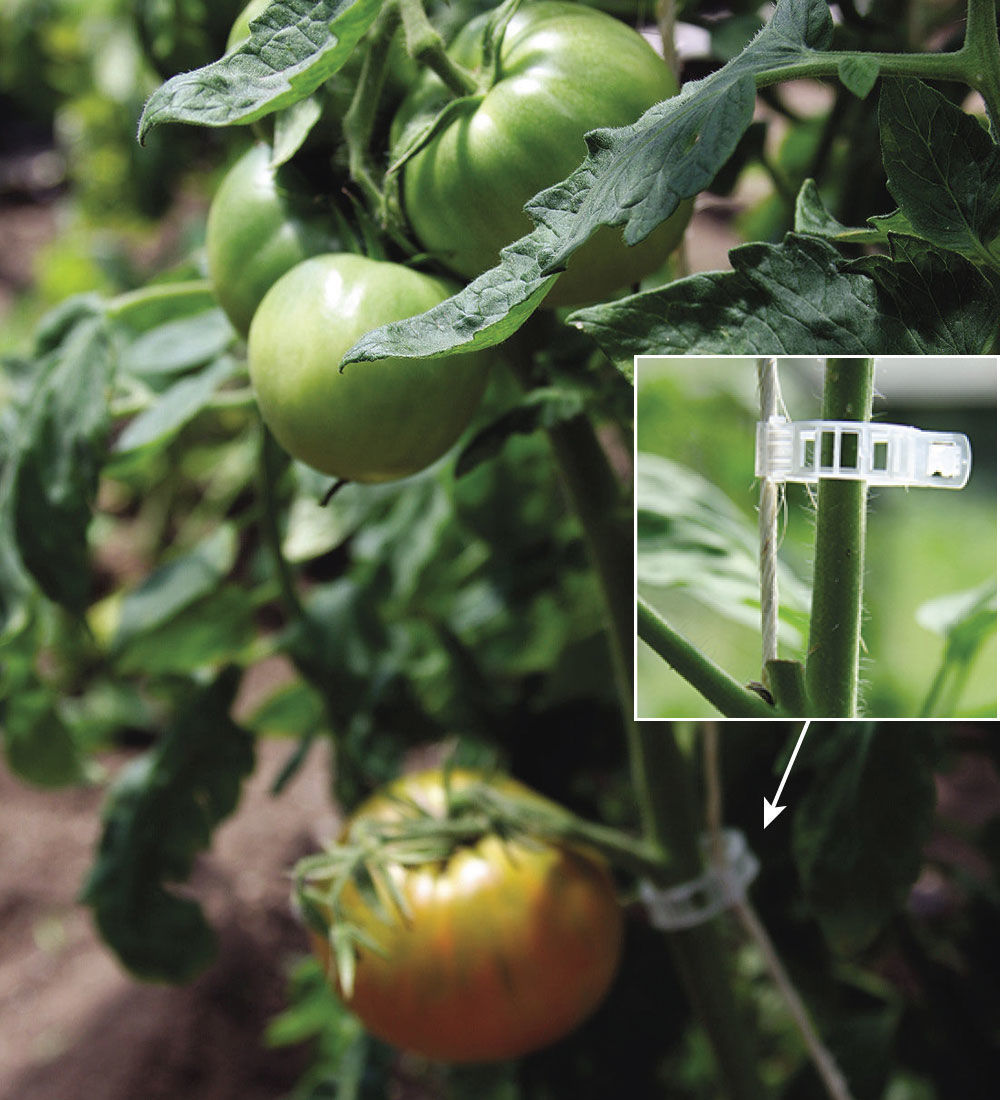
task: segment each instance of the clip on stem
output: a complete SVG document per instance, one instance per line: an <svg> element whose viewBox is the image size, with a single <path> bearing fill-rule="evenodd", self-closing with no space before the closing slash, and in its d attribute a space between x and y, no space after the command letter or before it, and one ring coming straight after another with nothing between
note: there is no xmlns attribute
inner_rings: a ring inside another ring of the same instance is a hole
<svg viewBox="0 0 1000 1100"><path fill-rule="evenodd" d="M729 829L722 832L724 863L710 865L699 878L662 890L645 880L640 883L640 895L654 927L667 932L691 928L709 921L745 897L748 886L756 877L760 867L759 862L747 846L745 837L739 830ZM711 850L711 837L702 837L701 844L703 854L708 858Z"/></svg>
<svg viewBox="0 0 1000 1100"><path fill-rule="evenodd" d="M960 489L967 483L971 468L971 447L969 439L961 433L924 431L908 426L870 422L826 420L790 421L783 417L772 417L757 424L755 470L756 476L775 482L815 483L821 479L862 480L874 485L897 487L915 486Z"/></svg>

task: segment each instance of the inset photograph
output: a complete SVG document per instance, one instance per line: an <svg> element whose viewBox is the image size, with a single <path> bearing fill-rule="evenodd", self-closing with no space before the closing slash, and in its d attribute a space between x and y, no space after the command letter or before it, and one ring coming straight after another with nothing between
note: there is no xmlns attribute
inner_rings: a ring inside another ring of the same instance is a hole
<svg viewBox="0 0 1000 1100"><path fill-rule="evenodd" d="M636 621L635 716L641 720L723 717L953 718L997 716L997 361L995 357L776 358L647 356L636 358Z"/></svg>

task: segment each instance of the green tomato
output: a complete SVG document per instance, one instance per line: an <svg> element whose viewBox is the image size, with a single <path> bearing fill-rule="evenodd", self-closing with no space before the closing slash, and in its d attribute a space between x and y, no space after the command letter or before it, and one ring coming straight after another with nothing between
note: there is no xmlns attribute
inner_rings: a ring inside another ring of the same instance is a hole
<svg viewBox="0 0 1000 1100"><path fill-rule="evenodd" d="M236 329L245 337L255 311L266 292L280 276L307 257L340 248L343 244L331 218L324 215L295 169L287 165L275 170L270 163L270 147L258 143L240 158L226 174L213 199L208 218L206 240L208 271L217 298Z"/></svg>
<svg viewBox="0 0 1000 1100"><path fill-rule="evenodd" d="M497 81L484 95L473 97L403 166L402 202L410 226L423 247L458 274L471 278L497 263L500 248L530 232L532 223L522 208L533 195L570 175L586 155L585 133L596 128L629 125L651 106L677 93L677 86L665 63L636 31L601 11L573 3L540 1L520 7L505 29ZM548 297L547 305L566 305L599 300L655 271L680 241L691 212L687 202L646 240L631 248L623 244L621 227L602 227L574 255ZM442 100L442 85L435 75L426 72L402 105L393 124L396 141L410 121ZM481 65L484 17L477 17L460 32L448 52L469 69Z"/></svg>
<svg viewBox="0 0 1000 1100"><path fill-rule="evenodd" d="M385 323L423 313L454 292L446 282L406 267L351 254L330 254L307 259L279 279L264 298L251 325L248 351L250 375L263 419L281 445L297 459L337 479L378 483L412 475L442 456L466 428L481 399L488 377L489 358L482 353L421 360L391 359L339 367L344 354L365 333Z"/></svg>

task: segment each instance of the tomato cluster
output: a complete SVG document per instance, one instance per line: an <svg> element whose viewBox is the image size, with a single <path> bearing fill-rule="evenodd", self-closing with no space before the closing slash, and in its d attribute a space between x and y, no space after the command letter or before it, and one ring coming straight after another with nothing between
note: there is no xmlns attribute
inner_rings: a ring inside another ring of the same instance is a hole
<svg viewBox="0 0 1000 1100"><path fill-rule="evenodd" d="M290 455L338 479L374 482L411 475L444 455L468 425L485 388L489 359L483 352L437 360L392 360L340 369L341 358L357 339L373 328L423 312L459 288L412 264L351 256L330 204L341 187L332 180L324 196L291 165L274 168L270 146L261 142L239 159L222 182L210 210L206 247L209 271L217 296L238 332L247 336L251 377L264 421ZM405 162L400 180L403 212L423 264L468 280L497 262L500 249L532 229L522 206L534 194L569 174L586 156L586 131L626 124L678 89L667 67L638 32L603 11L559 0L540 0L524 5L505 26L495 67L483 60L484 15L462 28L448 49L455 61L480 76L488 67L493 75ZM690 212L686 205L638 246L625 247L618 229L604 227L574 255L545 302L549 307L601 299L657 270L680 239ZM412 84L389 129L389 141L411 132L407 125L436 111L449 95L429 69L417 77L397 34L389 79ZM250 32L250 22L267 4L252 0L233 26L228 48L237 48ZM342 115L348 102L335 80L324 89L326 114Z"/></svg>
<svg viewBox="0 0 1000 1100"><path fill-rule="evenodd" d="M537 193L571 174L587 154L584 135L593 129L625 126L678 90L672 74L650 45L630 27L603 12L558 0L543 0L521 7L505 27L495 80L483 95L472 97L406 164L403 176L403 203L411 226L421 245L457 274L470 279L497 263L502 247L530 232L532 223L522 207ZM635 248L624 245L620 229L604 226L572 257L567 269L548 296L547 305L574 305L600 300L654 272L679 242L690 217L690 204L685 204ZM426 70L398 111L394 126L398 137L413 118L441 100L444 88L438 77ZM482 67L486 13L465 26L448 49L456 62L475 71Z"/></svg>

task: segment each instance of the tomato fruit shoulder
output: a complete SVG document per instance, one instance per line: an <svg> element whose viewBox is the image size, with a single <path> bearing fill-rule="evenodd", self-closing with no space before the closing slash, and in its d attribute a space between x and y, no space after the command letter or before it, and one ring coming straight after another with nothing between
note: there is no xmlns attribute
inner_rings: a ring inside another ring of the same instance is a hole
<svg viewBox="0 0 1000 1100"><path fill-rule="evenodd" d="M265 296L254 317L248 340L249 371L263 419L282 446L297 459L335 478L364 482L380 482L412 475L442 456L465 430L480 401L488 379L490 357L482 352L435 359L388 359L339 367L343 356L363 334L383 324L424 313L454 292L447 282L400 265L342 252L307 259L282 276Z"/></svg>
<svg viewBox="0 0 1000 1100"><path fill-rule="evenodd" d="M456 849L446 861L415 866L390 865L390 873L410 912L404 919L388 895L380 899L382 912L374 912L351 882L341 896L344 916L371 938L379 951L360 949L353 992L346 1003L372 1033L400 1047L434 1059L465 1062L513 1058L553 1042L575 1028L601 1002L616 973L622 941L622 915L609 869L597 855L545 842L489 834ZM446 796L442 772L429 771L403 777L361 807L350 821L395 820L422 812L444 817ZM490 779L501 791L541 801L541 797L511 779ZM453 791L484 779L476 773L455 770L447 779ZM329 942L316 935L315 946L329 967Z"/></svg>
<svg viewBox="0 0 1000 1100"><path fill-rule="evenodd" d="M406 218L419 242L454 272L471 279L498 262L499 249L531 231L532 223L522 206L537 193L571 174L588 153L584 136L591 129L629 125L653 105L677 93L677 84L665 63L635 30L602 11L559 0L543 0L522 6L505 27L496 81L483 95L471 97L403 166L401 193ZM548 305L570 305L601 299L657 270L680 241L691 213L690 203L685 203L644 241L630 248L622 240L620 227L602 227L576 252L546 300ZM440 79L427 71L401 105L392 132L398 143L409 124L444 102ZM474 70L482 65L483 16L465 26L448 49L456 61Z"/></svg>

